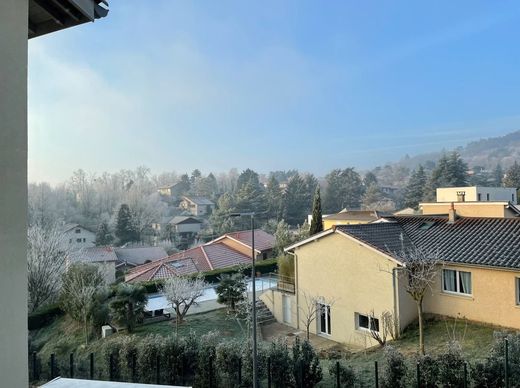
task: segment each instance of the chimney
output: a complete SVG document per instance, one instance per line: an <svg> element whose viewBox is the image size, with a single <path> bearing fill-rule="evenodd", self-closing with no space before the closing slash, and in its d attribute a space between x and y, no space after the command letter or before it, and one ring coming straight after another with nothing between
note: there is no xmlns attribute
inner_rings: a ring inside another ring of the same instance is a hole
<svg viewBox="0 0 520 388"><path fill-rule="evenodd" d="M451 224L455 223L456 219L457 219L457 215L455 209L454 204L455 203L451 202L451 206L448 213L448 223Z"/></svg>

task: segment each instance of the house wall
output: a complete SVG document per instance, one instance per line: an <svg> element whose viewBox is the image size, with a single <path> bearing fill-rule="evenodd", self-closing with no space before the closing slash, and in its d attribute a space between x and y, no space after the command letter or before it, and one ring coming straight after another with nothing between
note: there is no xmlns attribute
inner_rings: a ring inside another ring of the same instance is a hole
<svg viewBox="0 0 520 388"><path fill-rule="evenodd" d="M249 257L251 257L252 249L249 247L238 242L227 237L226 237L221 240L221 242L233 249ZM257 253L257 258L259 257Z"/></svg>
<svg viewBox="0 0 520 388"><path fill-rule="evenodd" d="M71 244L73 248L86 248L95 246L95 241L96 237L94 233L81 227L77 227L79 228L74 228L64 233L64 239L66 244ZM80 230L80 233L76 233L76 229ZM76 241L79 239L80 241Z"/></svg>
<svg viewBox="0 0 520 388"><path fill-rule="evenodd" d="M492 218L496 217L501 218L511 218L516 216L509 210L505 208L506 204L503 202L496 202L492 203L482 202L473 203L463 202L455 202L453 205L456 211L457 215L465 217L488 217ZM448 214L448 212L451 207L451 203L421 203L420 206L423 215L442 214Z"/></svg>
<svg viewBox="0 0 520 388"><path fill-rule="evenodd" d="M516 203L517 200L516 195L516 190L513 188L491 187L475 186L470 187L437 188L436 192L437 202L458 202L457 191L465 191L465 201L479 201L478 195L480 192L480 201L509 201ZM489 200L487 198L487 194L489 194Z"/></svg>
<svg viewBox="0 0 520 388"><path fill-rule="evenodd" d="M369 314L373 311L376 317L380 317L385 310L394 314L394 295L392 270L397 267L394 261L348 237L337 234L332 234L304 245L295 250L296 261L297 303L300 309L299 314L299 328L305 330L303 320L307 312L305 294L318 295L326 301L333 301L331 308L331 335L327 337L335 341L358 347L368 347L376 344L367 331L356 328L356 313ZM316 334L318 326L316 321L311 327L311 332ZM405 298L402 302L403 307L408 302Z"/></svg>
<svg viewBox="0 0 520 388"><path fill-rule="evenodd" d="M276 320L287 325L292 327L297 328L297 324L298 320L296 304L296 298L294 294L287 293L275 290L276 289L271 289L264 292L260 297L260 298L266 305L273 314ZM291 306L290 322L284 321L283 306L283 296L289 297Z"/></svg>
<svg viewBox="0 0 520 388"><path fill-rule="evenodd" d="M176 232L179 233L196 233L200 232L201 228L201 224L195 223L193 224L178 224L174 226Z"/></svg>
<svg viewBox="0 0 520 388"><path fill-rule="evenodd" d="M367 224L368 222L369 221L351 220L346 219L344 220L329 220L325 219L323 219L323 226L324 230L329 229L336 225L348 225Z"/></svg>
<svg viewBox="0 0 520 388"><path fill-rule="evenodd" d="M28 387L27 330L27 262L26 245L27 233L26 229L27 211L27 46L28 24L28 0L1 0L0 6L0 163L0 292L0 387Z"/></svg>
<svg viewBox="0 0 520 388"><path fill-rule="evenodd" d="M424 300L424 308L425 312L463 318L495 325L520 329L520 308L516 303L515 279L520 276L520 271L511 271L463 266L446 266L446 268L472 272L472 296L462 296L450 294L442 292L442 283L440 271L436 282Z"/></svg>

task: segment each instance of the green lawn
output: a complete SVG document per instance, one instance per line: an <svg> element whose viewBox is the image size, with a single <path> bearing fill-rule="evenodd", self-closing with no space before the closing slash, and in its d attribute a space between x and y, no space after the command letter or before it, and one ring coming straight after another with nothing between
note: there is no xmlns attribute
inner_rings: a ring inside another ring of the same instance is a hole
<svg viewBox="0 0 520 388"><path fill-rule="evenodd" d="M456 339L461 344L464 355L469 362L485 358L493 342L493 334L497 329L492 327L451 319L438 319L425 321L425 348L427 353L437 354L443 351L450 340ZM370 386L374 373L374 361L378 361L380 373L382 373L384 353L382 348L377 348L364 352L359 352L346 357L347 359L341 361L353 367ZM398 341L389 343L410 358L411 362L418 351L419 332L417 326L411 326L406 330ZM335 364L336 360L322 360L324 380L319 386L333 386L334 384L329 374L328 369L331 362Z"/></svg>

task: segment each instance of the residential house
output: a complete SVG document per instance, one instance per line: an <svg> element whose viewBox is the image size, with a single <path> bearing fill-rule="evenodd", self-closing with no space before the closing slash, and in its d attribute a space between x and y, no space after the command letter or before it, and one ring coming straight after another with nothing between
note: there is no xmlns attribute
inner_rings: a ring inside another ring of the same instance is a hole
<svg viewBox="0 0 520 388"><path fill-rule="evenodd" d="M203 197L190 197L184 196L180 202L179 207L187 211L191 214L195 216L202 216L211 214L215 207L215 204L210 200Z"/></svg>
<svg viewBox="0 0 520 388"><path fill-rule="evenodd" d="M251 256L252 252L251 239L252 235L251 231L242 231L226 234L207 243L147 264L139 266L129 271L124 278L126 282L134 282L155 280L209 271L222 268L231 267L242 264L246 265L251 264ZM261 230L254 230L256 259L267 259L271 254L275 245L275 237Z"/></svg>
<svg viewBox="0 0 520 388"><path fill-rule="evenodd" d="M424 313L455 317L520 330L520 219L457 217L453 210L448 216L398 216L391 218L389 222L338 226L320 233L285 249L295 259L294 293L286 292L287 288L267 291L261 298L278 320L301 330L305 328L303 322L308 310L308 301L316 297L320 313L311 326L311 332L350 346L367 347L377 344L370 334L370 329L380 330L383 315L390 314L396 319L396 329L401 331L417 318L416 304L405 291L407 279L402 270L406 263L401 260L399 252L416 249L438 256L445 263L439 267L436 282L424 298Z"/></svg>
<svg viewBox="0 0 520 388"><path fill-rule="evenodd" d="M86 228L79 224L65 224L62 229L64 243L75 249L94 247L95 245L96 234L91 230Z"/></svg>
<svg viewBox="0 0 520 388"><path fill-rule="evenodd" d="M108 284L114 283L116 279L116 265L118 258L113 247L89 247L76 250L71 253L67 259L67 266L73 263L78 263L78 262L90 264L98 266L101 272L104 276L107 283Z"/></svg>
<svg viewBox="0 0 520 388"><path fill-rule="evenodd" d="M427 202L419 204L419 210L424 215L448 214L449 210L453 207L456 211L458 215L468 217L489 217L512 218L520 216L520 207L516 205L517 201L517 194L515 188L473 186L469 187L438 188L436 192L436 202Z"/></svg>
<svg viewBox="0 0 520 388"><path fill-rule="evenodd" d="M324 216L323 219L323 229L328 229L338 225L364 224L374 222L383 219L391 214L375 210L352 210L344 209L338 213Z"/></svg>
<svg viewBox="0 0 520 388"><path fill-rule="evenodd" d="M138 246L136 247L127 247L115 248L114 250L117 257L117 268L122 270L132 268L146 263L153 262L169 256L163 247Z"/></svg>
<svg viewBox="0 0 520 388"><path fill-rule="evenodd" d="M170 225L172 233L183 234L190 234L194 235L198 234L201 230L202 225L202 221L197 219L193 217L185 216L175 216L167 223Z"/></svg>

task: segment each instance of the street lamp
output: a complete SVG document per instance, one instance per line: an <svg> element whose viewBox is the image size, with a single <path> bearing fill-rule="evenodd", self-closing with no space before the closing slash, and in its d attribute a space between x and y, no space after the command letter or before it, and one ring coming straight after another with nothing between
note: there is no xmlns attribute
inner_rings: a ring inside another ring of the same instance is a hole
<svg viewBox="0 0 520 388"><path fill-rule="evenodd" d="M231 213L229 217L250 217L251 221L251 245L252 249L251 253L252 257L252 321L253 350L253 388L258 388L257 350L257 328L256 305L256 272L255 263L256 261L254 232L255 228L255 224L254 220L255 214L254 212L246 212L242 213Z"/></svg>

